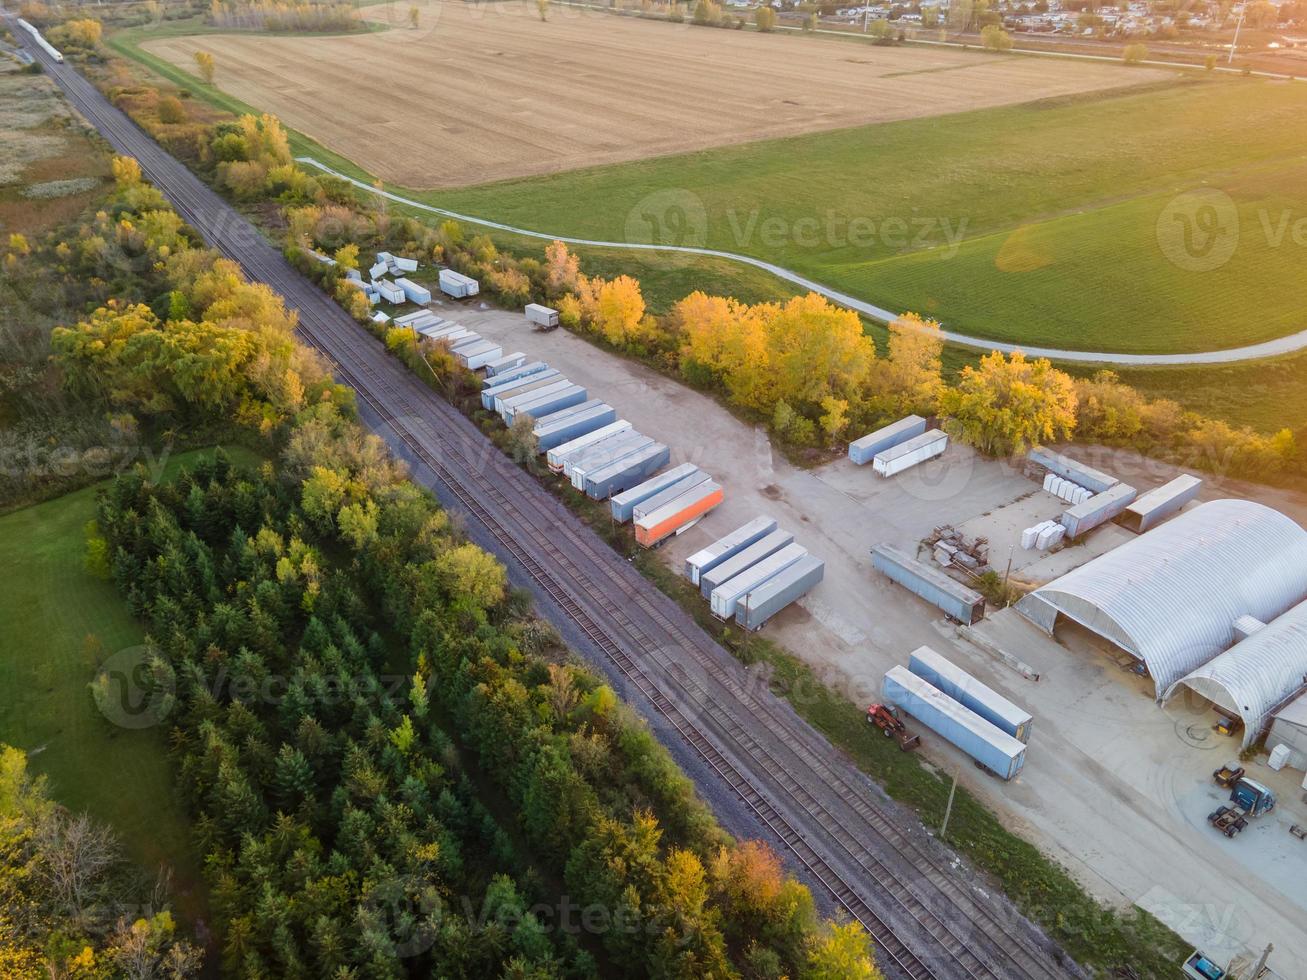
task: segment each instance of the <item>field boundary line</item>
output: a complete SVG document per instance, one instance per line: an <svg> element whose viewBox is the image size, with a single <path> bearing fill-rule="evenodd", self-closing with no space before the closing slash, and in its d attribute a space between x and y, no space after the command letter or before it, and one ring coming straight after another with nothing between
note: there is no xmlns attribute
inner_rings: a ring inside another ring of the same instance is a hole
<svg viewBox="0 0 1307 980"><path fill-rule="evenodd" d="M723 259L751 266L815 293L882 324L889 324L900 315L823 284L779 265L750 256L710 248L646 243L632 243L580 238L528 229L427 204L372 185L343 173L309 156L296 156L296 162L308 165L363 190L404 206L525 237L588 247L687 254ZM1224 350L1170 354L1133 354L1059 349L996 341L942 329L941 336L950 343L977 349L1007 353L1020 351L1029 356L1081 363L1104 363L1134 366L1165 366L1227 363L1268 358L1307 349L1307 329L1265 342Z"/></svg>

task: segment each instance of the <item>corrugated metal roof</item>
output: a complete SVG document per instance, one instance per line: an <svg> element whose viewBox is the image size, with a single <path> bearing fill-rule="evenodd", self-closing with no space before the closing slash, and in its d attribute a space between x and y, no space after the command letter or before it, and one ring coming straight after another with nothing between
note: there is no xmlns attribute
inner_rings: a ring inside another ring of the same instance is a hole
<svg viewBox="0 0 1307 980"><path fill-rule="evenodd" d="M1160 697L1173 683L1233 645L1233 624L1239 616L1251 615L1268 622L1307 597L1307 533L1286 515L1253 501L1227 499L1204 503L1038 589L1017 604L1017 609L1048 630L1052 624L1038 599L1145 661Z"/></svg>
<svg viewBox="0 0 1307 980"><path fill-rule="evenodd" d="M1302 602L1255 633L1170 686L1165 694L1170 699L1182 684L1210 700L1233 707L1244 721L1243 744L1245 748L1254 741L1273 710L1307 682L1307 602Z"/></svg>

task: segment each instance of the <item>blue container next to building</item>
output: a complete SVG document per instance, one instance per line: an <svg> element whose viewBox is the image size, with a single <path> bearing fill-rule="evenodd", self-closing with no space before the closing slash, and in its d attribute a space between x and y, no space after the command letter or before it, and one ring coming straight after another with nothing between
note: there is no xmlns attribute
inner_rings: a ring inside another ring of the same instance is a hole
<svg viewBox="0 0 1307 980"><path fill-rule="evenodd" d="M910 672L926 681L1003 731L1024 743L1028 743L1033 722L1030 714L959 667L928 646L922 646L911 654L908 665Z"/></svg>
<svg viewBox="0 0 1307 980"><path fill-rule="evenodd" d="M896 706L931 730L969 755L985 769L1005 780L1015 777L1024 766L1026 745L993 725L977 714L901 666L895 666L884 677L882 691L885 701Z"/></svg>
<svg viewBox="0 0 1307 980"><path fill-rule="evenodd" d="M981 594L957 582L937 569L918 561L901 550L890 545L878 544L871 549L873 566L894 581L935 605L957 621L969 625L984 617L984 599Z"/></svg>

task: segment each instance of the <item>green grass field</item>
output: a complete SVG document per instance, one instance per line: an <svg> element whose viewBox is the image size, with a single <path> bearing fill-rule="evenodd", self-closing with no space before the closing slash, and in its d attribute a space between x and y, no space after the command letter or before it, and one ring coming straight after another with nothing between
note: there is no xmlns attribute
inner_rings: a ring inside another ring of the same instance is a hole
<svg viewBox="0 0 1307 980"><path fill-rule="evenodd" d="M1072 348L1138 352L1202 350L1242 345L1307 328L1295 281L1307 261L1307 246L1286 234L1269 242L1262 216L1277 230L1284 215L1307 219L1307 86L1256 80L1190 79L1141 91L1083 97L854 129L419 196L430 203L531 228L587 237L627 241L633 229L647 241L660 223L675 235L680 205L701 203L707 218L706 245L769 259L883 306L929 312L960 331L998 339ZM1210 272L1180 268L1163 253L1156 230L1167 206L1179 192L1211 187L1228 193L1240 215L1240 243L1229 263Z"/></svg>
<svg viewBox="0 0 1307 980"><path fill-rule="evenodd" d="M151 874L163 863L173 867L179 909L191 922L204 914L205 902L197 855L191 842L187 817L175 795L163 729L132 731L112 726L97 710L87 688L103 656L140 644L144 634L113 585L90 576L83 567L84 525L94 517L96 487L92 486L0 517L0 566L8 570L6 586L0 593L0 741L28 751L32 770L48 777L53 797L75 811L86 811L113 826L131 858ZM204 450L172 457L163 471L165 478ZM255 459L249 452L230 449L236 460Z"/></svg>

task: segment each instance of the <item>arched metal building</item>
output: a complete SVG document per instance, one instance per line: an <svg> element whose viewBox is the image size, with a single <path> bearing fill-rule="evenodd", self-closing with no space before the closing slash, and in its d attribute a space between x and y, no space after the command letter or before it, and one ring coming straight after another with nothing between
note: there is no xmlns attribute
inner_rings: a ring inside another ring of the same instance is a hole
<svg viewBox="0 0 1307 980"><path fill-rule="evenodd" d="M1276 510L1251 501L1228 499L1204 503L1074 570L1022 598L1015 608L1033 623L1052 635L1058 616L1066 616L1143 661L1154 681L1158 700L1177 681L1231 647L1235 640L1234 621L1248 615L1268 623L1307 597L1307 531Z"/></svg>
<svg viewBox="0 0 1307 980"><path fill-rule="evenodd" d="M1261 629L1170 686L1164 695L1169 700L1182 685L1224 709L1241 717L1244 723L1243 746L1253 743L1273 712L1307 683L1307 602L1302 602Z"/></svg>

